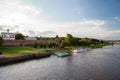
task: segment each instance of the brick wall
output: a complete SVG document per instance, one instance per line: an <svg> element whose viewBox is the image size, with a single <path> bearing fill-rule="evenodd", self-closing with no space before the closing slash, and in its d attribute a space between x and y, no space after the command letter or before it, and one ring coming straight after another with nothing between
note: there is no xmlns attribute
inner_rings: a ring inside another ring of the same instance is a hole
<svg viewBox="0 0 120 80"><path fill-rule="evenodd" d="M40 44L40 43L44 44L50 42L56 42L53 40L4 40L2 44L4 46L14 46L27 45L34 44L36 42Z"/></svg>

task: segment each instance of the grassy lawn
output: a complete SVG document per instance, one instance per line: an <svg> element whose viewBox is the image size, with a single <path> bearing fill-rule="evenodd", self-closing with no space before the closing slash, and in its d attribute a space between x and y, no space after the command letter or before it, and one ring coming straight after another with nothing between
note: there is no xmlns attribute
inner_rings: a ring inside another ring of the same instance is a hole
<svg viewBox="0 0 120 80"><path fill-rule="evenodd" d="M27 54L36 54L42 52L43 52L47 49L39 49L41 48L38 49L30 47L25 47L21 46L23 47L20 46L18 47L0 47L0 52L2 52L5 57L13 57Z"/></svg>
<svg viewBox="0 0 120 80"><path fill-rule="evenodd" d="M27 54L35 54L43 52L47 52L45 51L55 53L55 52L66 53L71 53L72 48L73 49L79 48L83 47L81 48L97 48L105 46L104 44L98 44L96 45L84 46L80 46L76 47L78 46L74 47L76 46L72 47L68 47L61 49L56 49L42 48L37 48L22 46L8 47L0 47L0 52L2 52L5 58L6 57L12 57L19 56Z"/></svg>
<svg viewBox="0 0 120 80"><path fill-rule="evenodd" d="M64 48L62 49L56 49L52 50L53 53L57 53L55 52L60 53L71 53L71 48Z"/></svg>
<svg viewBox="0 0 120 80"><path fill-rule="evenodd" d="M9 46L11 47L0 47L0 52L2 52L5 58L6 57L12 57L19 56L27 54L35 54L43 52L49 52L56 53L54 52L66 53L70 53L71 49L71 48L60 49L56 49L44 48L34 48L32 47L20 46L13 47Z"/></svg>

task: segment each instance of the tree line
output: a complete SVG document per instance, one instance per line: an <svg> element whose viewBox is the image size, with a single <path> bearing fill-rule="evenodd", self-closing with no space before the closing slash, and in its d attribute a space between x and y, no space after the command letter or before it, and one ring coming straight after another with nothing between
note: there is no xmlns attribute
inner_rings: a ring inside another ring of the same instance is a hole
<svg viewBox="0 0 120 80"><path fill-rule="evenodd" d="M65 37L59 38L61 39L60 42L61 40L60 45L63 46L92 46L90 47L94 46L93 47L97 45L99 46L102 45L100 46L107 44L105 41L92 38L80 38L74 37L70 34L66 34L68 35Z"/></svg>
<svg viewBox="0 0 120 80"><path fill-rule="evenodd" d="M38 47L46 48L47 46L49 48L57 46L63 47L76 46L88 46L92 47L96 46L94 47L98 46L99 47L104 45L107 44L105 41L92 38L82 38L74 37L70 34L66 34L68 35L65 37L59 37L59 42L50 42L42 44L41 42L41 44L35 43L33 45L35 48ZM22 35L24 34L18 33L15 35L15 39L17 40L26 39L24 38L29 36L26 36ZM52 37L36 37L37 40L41 40L39 39L46 40L55 40L55 36L54 38ZM2 37L1 36L0 39L0 45L3 41Z"/></svg>

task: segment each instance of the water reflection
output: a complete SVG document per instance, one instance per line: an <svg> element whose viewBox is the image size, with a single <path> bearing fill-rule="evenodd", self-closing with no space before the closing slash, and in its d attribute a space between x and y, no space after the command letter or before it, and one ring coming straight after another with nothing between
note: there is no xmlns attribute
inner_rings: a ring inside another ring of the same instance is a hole
<svg viewBox="0 0 120 80"><path fill-rule="evenodd" d="M120 71L120 51L120 46L116 45L112 46L108 46L101 49L95 49L91 51L86 52L81 54L75 54L75 55L63 58L59 58L55 56L51 56L50 58L46 58L38 60L34 60L22 63L11 65L3 67L0 67L0 80L120 80L120 75L119 77Z"/></svg>

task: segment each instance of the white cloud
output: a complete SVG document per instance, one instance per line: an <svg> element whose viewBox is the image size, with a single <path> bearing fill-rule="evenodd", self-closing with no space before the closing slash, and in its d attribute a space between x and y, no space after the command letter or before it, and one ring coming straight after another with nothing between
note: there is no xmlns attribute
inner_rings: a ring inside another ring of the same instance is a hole
<svg viewBox="0 0 120 80"><path fill-rule="evenodd" d="M55 36L57 34L61 36L65 36L68 33L70 33L75 36L82 37L91 37L103 39L111 38L115 36L116 34L120 37L119 33L120 33L119 29L118 31L112 31L107 29L103 27L106 23L107 25L107 21L101 20L84 20L72 22L54 22L46 20L44 20L41 18L42 14L42 12L45 12L40 8L39 8L34 5L28 4L23 1L25 0L0 0L0 25L9 25L9 27L14 27L16 25L21 26L16 28L20 32L24 33L26 35L31 34L40 36L44 35L43 36L47 35L51 36ZM0 26L0 30L3 30L4 27ZM118 19L118 17L114 17L114 19ZM16 29L15 30L12 31L15 31Z"/></svg>
<svg viewBox="0 0 120 80"><path fill-rule="evenodd" d="M100 26L104 25L106 22L101 20L85 20L81 23L83 24L87 24L91 25Z"/></svg>
<svg viewBox="0 0 120 80"><path fill-rule="evenodd" d="M106 36L107 34L106 39L111 40L120 40L120 30L116 30L112 31L112 30L110 31L106 34Z"/></svg>
<svg viewBox="0 0 120 80"><path fill-rule="evenodd" d="M6 24L4 25L11 25L12 26L17 24L18 25L28 24L31 20L40 15L41 15L42 9L29 4L27 4L23 2L25 0L0 0L0 12L1 10L0 15L0 24L2 25Z"/></svg>
<svg viewBox="0 0 120 80"><path fill-rule="evenodd" d="M114 17L112 18L116 20L120 19L119 17Z"/></svg>

